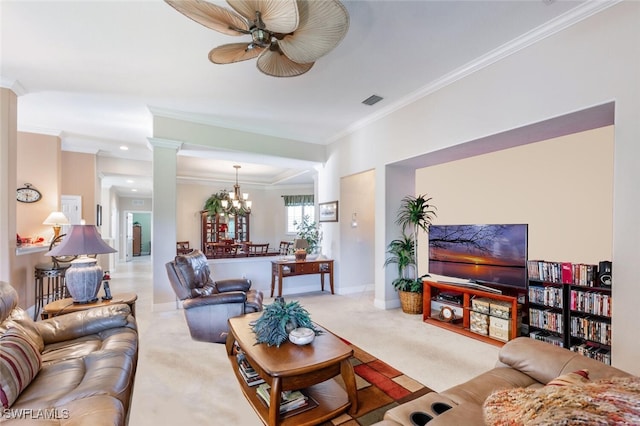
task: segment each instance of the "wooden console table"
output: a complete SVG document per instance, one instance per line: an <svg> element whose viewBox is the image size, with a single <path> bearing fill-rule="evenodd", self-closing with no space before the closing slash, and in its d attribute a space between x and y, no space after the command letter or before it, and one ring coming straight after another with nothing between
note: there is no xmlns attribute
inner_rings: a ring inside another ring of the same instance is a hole
<svg viewBox="0 0 640 426"><path fill-rule="evenodd" d="M321 290L324 291L324 275L329 273L330 286L331 294L334 294L333 267L333 260L326 260L290 261L284 261L280 260L272 262L271 297L274 297L274 290L276 278L278 282L278 296L282 296L282 280L286 277L311 274L320 274L321 284Z"/></svg>

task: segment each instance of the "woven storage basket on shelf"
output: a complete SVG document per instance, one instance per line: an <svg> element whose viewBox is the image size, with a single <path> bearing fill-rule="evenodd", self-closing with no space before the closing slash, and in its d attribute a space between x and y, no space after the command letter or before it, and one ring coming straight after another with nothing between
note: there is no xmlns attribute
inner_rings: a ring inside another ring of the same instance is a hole
<svg viewBox="0 0 640 426"><path fill-rule="evenodd" d="M399 291L399 295L401 303L402 311L408 314L422 314L423 310L423 293Z"/></svg>

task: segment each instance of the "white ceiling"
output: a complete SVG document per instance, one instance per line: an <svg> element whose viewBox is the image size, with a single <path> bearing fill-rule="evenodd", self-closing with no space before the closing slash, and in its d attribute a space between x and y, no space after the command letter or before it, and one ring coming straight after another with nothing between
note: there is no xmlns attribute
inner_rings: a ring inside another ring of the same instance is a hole
<svg viewBox="0 0 640 426"><path fill-rule="evenodd" d="M317 62L307 74L291 78L273 78L258 72L254 60L228 65L212 65L206 56L211 48L222 44L249 40L220 34L188 19L160 0L122 1L20 1L4 0L0 1L1 85L12 88L18 95L18 129L24 131L60 134L64 150L96 153L100 156L151 160L147 142L152 135L152 113L323 145L419 96L425 94L481 64L486 64L509 52L508 46L524 47L529 42L561 28L599 2L539 0L491 1L361 0L343 1L350 15L350 29L339 46ZM185 151L179 165L179 175L186 179L236 179L232 164L241 164L240 181L264 185L312 182L312 164L244 155L237 152ZM150 190L150 178L137 176L141 195ZM385 99L372 107L360 103L374 93ZM106 176L106 182L120 186L127 176ZM120 151L122 145L129 146L129 151Z"/></svg>

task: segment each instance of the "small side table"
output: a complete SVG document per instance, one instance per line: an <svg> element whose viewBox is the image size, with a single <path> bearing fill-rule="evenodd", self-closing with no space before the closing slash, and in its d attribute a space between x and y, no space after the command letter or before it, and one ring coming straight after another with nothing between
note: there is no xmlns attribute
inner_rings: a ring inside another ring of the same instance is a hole
<svg viewBox="0 0 640 426"><path fill-rule="evenodd" d="M135 316L135 303L137 299L137 293L122 293L120 294L114 294L112 299L103 301L102 299L94 303L80 304L75 304L72 298L61 299L50 303L44 306L41 316L43 320L60 315L113 304L125 303L130 307L132 315Z"/></svg>
<svg viewBox="0 0 640 426"><path fill-rule="evenodd" d="M34 315L33 319L36 320L38 313L43 307L44 303L61 299L65 296L66 289L65 280L65 275L66 271L70 266L70 264L55 263L51 262L49 263L41 263L36 265L34 270L35 284L35 296Z"/></svg>

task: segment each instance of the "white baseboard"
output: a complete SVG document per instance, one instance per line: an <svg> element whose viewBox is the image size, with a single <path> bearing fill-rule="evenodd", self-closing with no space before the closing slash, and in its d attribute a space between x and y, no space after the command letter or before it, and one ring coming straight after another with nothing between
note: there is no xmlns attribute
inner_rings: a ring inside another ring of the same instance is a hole
<svg viewBox="0 0 640 426"><path fill-rule="evenodd" d="M171 302L157 303L152 305L152 312L162 312L171 311L182 308L182 303L181 301L175 302L177 301L173 301Z"/></svg>

